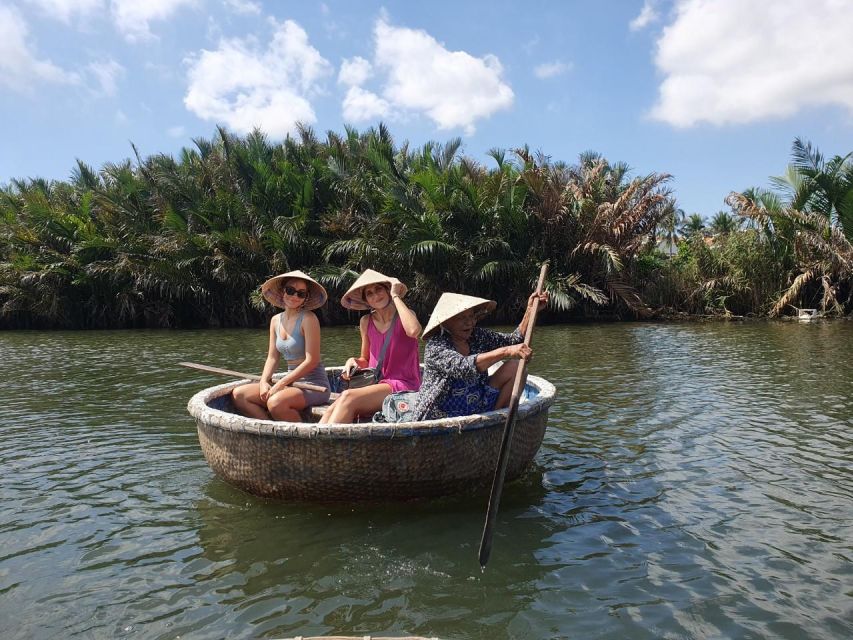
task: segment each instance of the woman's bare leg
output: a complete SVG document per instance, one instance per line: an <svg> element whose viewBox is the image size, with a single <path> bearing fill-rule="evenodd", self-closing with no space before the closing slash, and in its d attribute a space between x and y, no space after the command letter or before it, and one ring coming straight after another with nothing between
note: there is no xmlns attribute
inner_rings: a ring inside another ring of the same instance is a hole
<svg viewBox="0 0 853 640"><path fill-rule="evenodd" d="M256 383L251 383L237 387L232 391L232 395L236 409L240 414L252 418L263 419L270 420L270 414L265 404L261 399L259 393L260 384Z"/></svg>
<svg viewBox="0 0 853 640"><path fill-rule="evenodd" d="M327 407L320 419L319 418L318 424L324 424L328 423L331 415L335 408L336 404L340 399L340 394L339 397ZM347 393L345 391L341 393Z"/></svg>
<svg viewBox="0 0 853 640"><path fill-rule="evenodd" d="M371 415L381 409L383 399L393 391L390 385L382 383L356 389L345 390L324 414L320 421L322 423L353 423L358 416Z"/></svg>
<svg viewBox="0 0 853 640"><path fill-rule="evenodd" d="M267 402L267 406L272 419L277 421L300 422L301 420L300 411L306 407L306 403L304 395L301 390L291 387L287 387L271 396Z"/></svg>
<svg viewBox="0 0 853 640"><path fill-rule="evenodd" d="M498 398L494 409L500 409L508 407L511 398L514 381L517 370L520 360L509 360L499 367L498 369L488 380L489 385L499 390Z"/></svg>

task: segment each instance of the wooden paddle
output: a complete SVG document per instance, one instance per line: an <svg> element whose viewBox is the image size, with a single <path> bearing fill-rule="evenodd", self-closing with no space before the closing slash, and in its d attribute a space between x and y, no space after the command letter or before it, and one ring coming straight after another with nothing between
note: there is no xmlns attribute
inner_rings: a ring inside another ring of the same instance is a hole
<svg viewBox="0 0 853 640"><path fill-rule="evenodd" d="M220 368L189 362L178 362L179 365L212 373L257 381L261 380L260 376L252 374L243 373L227 369ZM299 389L310 391L318 391L320 392L327 391L327 388L310 383L297 381L289 385Z"/></svg>
<svg viewBox="0 0 853 640"><path fill-rule="evenodd" d="M495 472L490 495L484 528L479 549L479 561L481 568L485 567L491 552L493 531L495 524L508 462L512 437L520 396L525 384L527 375L527 361L522 359L517 369L513 387ZM529 346L535 324L538 311L538 299L531 310L525 334L524 344ZM544 282L549 264L545 262L541 268L536 291L537 295L542 293Z"/></svg>

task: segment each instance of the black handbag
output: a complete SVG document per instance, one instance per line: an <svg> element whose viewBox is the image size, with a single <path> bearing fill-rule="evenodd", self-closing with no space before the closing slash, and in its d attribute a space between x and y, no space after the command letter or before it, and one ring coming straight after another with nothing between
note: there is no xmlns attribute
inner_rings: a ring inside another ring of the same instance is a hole
<svg viewBox="0 0 853 640"><path fill-rule="evenodd" d="M340 381L343 389L356 389L378 383L381 378L384 359L397 318L396 310L385 336L385 338L375 368L358 368L351 374L349 382L341 377Z"/></svg>
<svg viewBox="0 0 853 640"><path fill-rule="evenodd" d="M375 368L357 368L351 373L349 381L342 379L341 381L345 388L352 389L360 388L374 384L379 381L379 377Z"/></svg>

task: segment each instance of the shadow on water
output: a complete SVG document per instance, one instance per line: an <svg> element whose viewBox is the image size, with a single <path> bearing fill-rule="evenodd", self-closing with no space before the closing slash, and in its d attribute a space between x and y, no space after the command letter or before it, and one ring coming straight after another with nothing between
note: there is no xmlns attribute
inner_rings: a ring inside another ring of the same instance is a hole
<svg viewBox="0 0 853 640"><path fill-rule="evenodd" d="M501 630L511 619L512 602L529 598L530 567L537 565L536 553L553 533L548 520L534 507L545 498L540 471L531 471L506 490L495 546L513 559L508 565L481 572L476 558L484 520L487 494L446 497L436 500L392 503L289 505L248 496L215 478L206 485L206 496L195 504L200 519L199 540L205 558L232 576L240 575L239 601L231 613L234 624L247 623L264 635L275 636L301 634L416 634L460 638L460 625L468 626L481 615L484 601L507 606L504 615L484 617L476 626ZM523 535L503 535L499 528L516 519L524 519Z"/></svg>

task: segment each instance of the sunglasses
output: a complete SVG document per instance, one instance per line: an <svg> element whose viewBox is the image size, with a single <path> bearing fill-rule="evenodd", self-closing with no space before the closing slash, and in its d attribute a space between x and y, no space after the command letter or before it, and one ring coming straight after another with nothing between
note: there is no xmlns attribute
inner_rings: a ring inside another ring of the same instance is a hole
<svg viewBox="0 0 853 640"><path fill-rule="evenodd" d="M295 296L301 299L305 299L309 297L309 293L307 289L297 289L293 287L289 286L284 286L283 289L285 294L289 296Z"/></svg>

